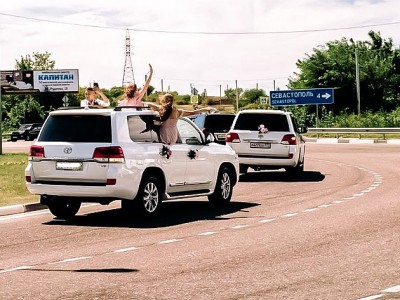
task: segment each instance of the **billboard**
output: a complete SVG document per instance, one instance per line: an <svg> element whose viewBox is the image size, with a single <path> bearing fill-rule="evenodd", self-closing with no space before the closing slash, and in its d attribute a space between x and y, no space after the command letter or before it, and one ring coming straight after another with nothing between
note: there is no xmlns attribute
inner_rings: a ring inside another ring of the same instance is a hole
<svg viewBox="0 0 400 300"><path fill-rule="evenodd" d="M70 93L79 92L79 77L77 69L64 69L60 70L42 70L38 71L24 70L18 70L0 71L0 78L1 94L34 94L44 92L57 92Z"/></svg>

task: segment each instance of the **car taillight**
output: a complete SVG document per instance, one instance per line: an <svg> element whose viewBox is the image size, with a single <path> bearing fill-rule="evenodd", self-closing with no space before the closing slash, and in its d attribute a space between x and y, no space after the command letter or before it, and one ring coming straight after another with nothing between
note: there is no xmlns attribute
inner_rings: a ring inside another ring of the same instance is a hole
<svg viewBox="0 0 400 300"><path fill-rule="evenodd" d="M26 182L31 182L31 176L25 176Z"/></svg>
<svg viewBox="0 0 400 300"><path fill-rule="evenodd" d="M28 160L33 160L38 161L45 157L44 148L43 146L36 145L32 145L30 148L28 156Z"/></svg>
<svg viewBox="0 0 400 300"><path fill-rule="evenodd" d="M282 139L281 143L283 144L290 145L295 145L297 144L297 140L295 135L291 134L286 134L288 135L285 135Z"/></svg>
<svg viewBox="0 0 400 300"><path fill-rule="evenodd" d="M124 156L122 148L119 146L112 146L108 147L99 147L95 148L93 155L93 159L100 162L119 163L125 162L124 161Z"/></svg>
<svg viewBox="0 0 400 300"><path fill-rule="evenodd" d="M226 142L236 143L240 143L240 139L238 133L234 132L231 132L226 135Z"/></svg>

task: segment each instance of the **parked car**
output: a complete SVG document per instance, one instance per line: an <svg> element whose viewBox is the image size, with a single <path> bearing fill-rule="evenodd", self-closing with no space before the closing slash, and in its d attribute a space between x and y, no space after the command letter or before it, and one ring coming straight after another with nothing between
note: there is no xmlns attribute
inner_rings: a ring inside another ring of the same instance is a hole
<svg viewBox="0 0 400 300"><path fill-rule="evenodd" d="M37 138L38 135L41 129L42 125L41 123L33 123L31 124L22 124L19 128L19 129L11 133L11 141L15 142L19 139L23 139L27 141L33 140L33 139Z"/></svg>
<svg viewBox="0 0 400 300"><path fill-rule="evenodd" d="M158 130L158 113L146 108L130 108L118 107L114 109L78 109L53 111L49 114L37 139L30 149L27 166L25 171L27 188L31 193L40 195L40 202L46 205L55 216L66 219L73 217L78 211L82 202L93 202L108 204L115 200L122 200L122 209L129 211L136 211L149 217L158 213L163 201L176 199L206 196L211 203L221 205L229 203L232 196L233 188L238 180L239 162L236 154L231 148L208 141L200 130L187 118L179 119L177 125L180 140L174 145L164 145L159 141Z"/></svg>
<svg viewBox="0 0 400 300"><path fill-rule="evenodd" d="M235 114L221 113L213 113L211 114L201 114L190 116L190 119L201 129L205 136L212 135L215 142L221 144L226 145L226 134L229 130L235 117Z"/></svg>
<svg viewBox="0 0 400 300"><path fill-rule="evenodd" d="M306 127L299 128L293 115L289 112L277 110L244 110L237 113L231 129L228 133L226 139L227 144L235 150L239 157L240 167L240 173L247 173L249 167L255 170L276 169L284 168L289 174L295 176L300 174L304 171L305 151L305 142L300 134L307 132Z"/></svg>

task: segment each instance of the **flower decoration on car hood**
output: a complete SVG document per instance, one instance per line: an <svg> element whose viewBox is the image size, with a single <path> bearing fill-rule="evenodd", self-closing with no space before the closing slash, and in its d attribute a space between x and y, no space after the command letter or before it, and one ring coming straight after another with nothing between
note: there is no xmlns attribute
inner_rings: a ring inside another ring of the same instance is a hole
<svg viewBox="0 0 400 300"><path fill-rule="evenodd" d="M198 150L191 150L193 149L189 150L188 154L187 155L190 159L194 159L198 158Z"/></svg>
<svg viewBox="0 0 400 300"><path fill-rule="evenodd" d="M258 127L259 134L260 133L266 133L268 132L268 128L266 128L264 124L260 124Z"/></svg>
<svg viewBox="0 0 400 300"><path fill-rule="evenodd" d="M167 158L168 160L171 157L172 153L172 151L166 146L164 144L160 150L159 154L162 156Z"/></svg>

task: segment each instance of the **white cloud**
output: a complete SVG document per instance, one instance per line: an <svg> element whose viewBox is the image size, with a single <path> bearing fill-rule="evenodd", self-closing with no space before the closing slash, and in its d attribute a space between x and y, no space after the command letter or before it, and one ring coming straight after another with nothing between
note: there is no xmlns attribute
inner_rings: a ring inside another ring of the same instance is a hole
<svg viewBox="0 0 400 300"><path fill-rule="evenodd" d="M342 37L366 40L369 30L381 31L383 38L392 37L396 45L400 44L396 26L371 27L348 30L320 31L303 33L281 33L292 31L329 29L395 22L399 21L396 0L370 1L318 0L279 1L263 0L186 0L108 1L49 1L39 0L32 3L21 0L14 0L12 5L0 8L0 12L34 18L86 25L151 30L213 32L282 32L273 34L245 35L220 35L131 32L134 73L137 82L142 85L150 62L154 68L154 78L151 84L161 91L161 78L164 82L164 91L167 87L188 94L190 82L197 85L201 91L206 87L208 94L219 95L219 88L234 87L236 79L242 88L252 88L258 85L268 91L272 89L274 81L277 86L285 89L286 79L296 71L296 61L303 58L317 46ZM13 69L17 58L35 52L50 52L56 63L56 68L79 68L80 86L86 86L95 79L102 87L121 86L125 56L125 31L121 29L110 29L56 24L0 15L0 70Z"/></svg>

